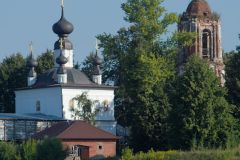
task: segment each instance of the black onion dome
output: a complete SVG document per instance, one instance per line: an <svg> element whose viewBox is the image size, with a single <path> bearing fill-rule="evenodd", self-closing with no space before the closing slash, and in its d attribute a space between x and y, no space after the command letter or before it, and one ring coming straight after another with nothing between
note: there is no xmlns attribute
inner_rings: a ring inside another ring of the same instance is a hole
<svg viewBox="0 0 240 160"><path fill-rule="evenodd" d="M27 67L32 68L33 67L37 67L38 63L37 62L32 56L32 54L28 60L27 61L27 65L26 63Z"/></svg>
<svg viewBox="0 0 240 160"><path fill-rule="evenodd" d="M101 65L103 62L101 58L100 59L96 53L96 56L94 58L94 65Z"/></svg>
<svg viewBox="0 0 240 160"><path fill-rule="evenodd" d="M65 36L72 33L74 29L73 25L67 20L66 19L64 16L64 11L62 6L62 14L60 20L54 24L52 28L54 32L55 33L61 36Z"/></svg>
<svg viewBox="0 0 240 160"><path fill-rule="evenodd" d="M61 54L56 60L56 61L59 65L63 65L67 63L68 61L68 60L65 56Z"/></svg>

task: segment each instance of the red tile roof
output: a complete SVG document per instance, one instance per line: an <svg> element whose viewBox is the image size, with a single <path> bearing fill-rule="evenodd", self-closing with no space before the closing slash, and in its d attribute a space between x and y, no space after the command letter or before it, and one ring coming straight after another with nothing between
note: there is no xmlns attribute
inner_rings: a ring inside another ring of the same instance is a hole
<svg viewBox="0 0 240 160"><path fill-rule="evenodd" d="M65 122L60 122L56 124L51 127L44 130L40 132L35 134L32 138L37 139L42 139L45 137L55 137L64 140L117 140L118 138L112 134L103 130L99 129L95 127L90 124L83 121L68 121L70 122L63 121Z"/></svg>

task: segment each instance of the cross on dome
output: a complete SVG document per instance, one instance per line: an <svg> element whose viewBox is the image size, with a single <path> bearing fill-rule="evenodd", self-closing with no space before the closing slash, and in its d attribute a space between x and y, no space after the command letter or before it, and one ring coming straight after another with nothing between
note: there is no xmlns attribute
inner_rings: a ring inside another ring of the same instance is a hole
<svg viewBox="0 0 240 160"><path fill-rule="evenodd" d="M63 41L61 37L59 41L60 45L60 50L64 49L63 48Z"/></svg>
<svg viewBox="0 0 240 160"><path fill-rule="evenodd" d="M31 56L33 52L33 42L31 41L29 45L29 49Z"/></svg>
<svg viewBox="0 0 240 160"><path fill-rule="evenodd" d="M99 41L96 37L96 43L95 50L96 48L96 53L98 53L99 49Z"/></svg>

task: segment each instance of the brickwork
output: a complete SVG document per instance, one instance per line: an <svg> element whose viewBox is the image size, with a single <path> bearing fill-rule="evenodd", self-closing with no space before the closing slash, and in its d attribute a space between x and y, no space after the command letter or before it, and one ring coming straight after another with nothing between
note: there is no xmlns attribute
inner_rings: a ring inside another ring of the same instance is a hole
<svg viewBox="0 0 240 160"><path fill-rule="evenodd" d="M184 69L184 64L189 56L196 54L200 57L209 61L209 67L213 69L217 77L219 77L223 86L225 82L224 77L225 72L224 71L223 54L221 42L221 25L220 18L216 14L212 12L208 4L205 0L192 0L187 9L187 11L182 14L181 19L178 25L178 30L181 31L196 32L196 37L192 46L184 48L180 51L178 59L178 71L181 75Z"/></svg>
<svg viewBox="0 0 240 160"><path fill-rule="evenodd" d="M97 156L106 157L112 157L116 156L116 143L114 139L114 141L106 140L108 141L101 140L103 141L93 141L87 140L89 141L75 140L68 140L66 141L62 141L65 146L69 148L72 148L72 146L77 145L88 146L89 148L89 157L92 158Z"/></svg>

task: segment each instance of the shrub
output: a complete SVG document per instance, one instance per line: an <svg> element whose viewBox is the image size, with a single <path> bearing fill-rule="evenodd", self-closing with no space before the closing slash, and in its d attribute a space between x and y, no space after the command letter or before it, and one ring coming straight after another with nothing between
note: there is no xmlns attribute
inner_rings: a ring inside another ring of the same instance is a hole
<svg viewBox="0 0 240 160"><path fill-rule="evenodd" d="M34 140L29 140L25 142L21 145L22 151L22 156L24 160L34 160L36 159L37 151L37 144L38 142Z"/></svg>
<svg viewBox="0 0 240 160"><path fill-rule="evenodd" d="M133 150L128 148L127 148L123 150L121 160L133 160L134 156L133 154Z"/></svg>
<svg viewBox="0 0 240 160"><path fill-rule="evenodd" d="M18 150L18 146L13 143L1 142L0 143L0 159L3 160L21 160L20 154L19 154Z"/></svg>
<svg viewBox="0 0 240 160"><path fill-rule="evenodd" d="M67 149L64 149L63 145L62 145L61 141L55 138L47 138L40 142L39 143L37 147L37 160L64 160L67 156Z"/></svg>
<svg viewBox="0 0 240 160"><path fill-rule="evenodd" d="M212 150L192 151L188 152L176 151L161 151L155 152L152 150L151 150L147 153L145 153L141 152L134 155L133 154L131 149L128 149L124 150L121 160L236 160L240 159L240 153L239 148L235 148L237 149L225 150Z"/></svg>

